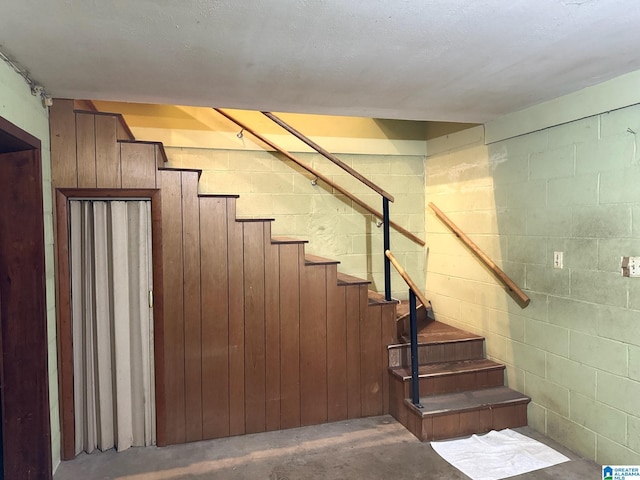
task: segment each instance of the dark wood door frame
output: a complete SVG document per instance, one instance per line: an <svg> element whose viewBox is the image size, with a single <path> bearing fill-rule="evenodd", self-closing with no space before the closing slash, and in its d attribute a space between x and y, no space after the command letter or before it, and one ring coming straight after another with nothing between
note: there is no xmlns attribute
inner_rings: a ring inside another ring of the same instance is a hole
<svg viewBox="0 0 640 480"><path fill-rule="evenodd" d="M164 374L160 369L164 364L162 348L164 335L163 324L163 309L161 221L160 189L82 189L60 188L55 191L56 200L57 290L57 324L60 416L61 420L61 459L68 460L75 458L75 424L74 405L72 324L70 271L69 266L69 200L74 198L111 199L116 200L120 198L151 199L153 283L154 297L154 341L156 400L156 422L161 422L164 417L164 399L161 388ZM163 444L160 434L165 430L157 427L159 445Z"/></svg>
<svg viewBox="0 0 640 480"><path fill-rule="evenodd" d="M52 479L51 435L49 401L47 324L46 319L46 282L45 275L43 195L40 140L0 117L0 221L0 400L2 411L2 466L4 478L37 479Z"/></svg>

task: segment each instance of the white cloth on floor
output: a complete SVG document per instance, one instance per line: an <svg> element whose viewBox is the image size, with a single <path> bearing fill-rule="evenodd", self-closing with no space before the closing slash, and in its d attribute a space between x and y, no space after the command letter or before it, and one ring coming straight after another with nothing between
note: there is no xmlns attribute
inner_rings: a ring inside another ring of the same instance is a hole
<svg viewBox="0 0 640 480"><path fill-rule="evenodd" d="M482 436L476 435L466 438L445 441L431 442L432 448L448 462L473 480L498 480L551 466L568 461L568 458L544 444L512 430L507 429L499 431L492 431Z"/></svg>

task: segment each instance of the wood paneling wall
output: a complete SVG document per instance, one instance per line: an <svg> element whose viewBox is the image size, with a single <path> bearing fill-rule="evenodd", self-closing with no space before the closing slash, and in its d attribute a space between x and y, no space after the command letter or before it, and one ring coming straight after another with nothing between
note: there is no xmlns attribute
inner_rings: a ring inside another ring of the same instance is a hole
<svg viewBox="0 0 640 480"><path fill-rule="evenodd" d="M270 220L236 220L236 196L197 195L199 171L162 169L163 148L158 144L119 139L117 117L93 112L73 112L73 101L56 100L51 111L52 175L55 188L157 188L161 191L160 242L162 253L162 274L155 287L163 305L162 317L156 320L156 374L158 445L163 445L308 425L388 412L386 345L393 342L395 307L391 304L369 305L366 283L338 284L336 262L306 264L303 241L272 241ZM63 402L74 398L63 394Z"/></svg>

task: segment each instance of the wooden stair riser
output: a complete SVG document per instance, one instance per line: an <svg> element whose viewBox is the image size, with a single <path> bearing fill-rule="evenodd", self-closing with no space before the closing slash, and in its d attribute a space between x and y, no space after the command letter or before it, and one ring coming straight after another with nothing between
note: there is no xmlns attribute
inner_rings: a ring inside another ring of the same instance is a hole
<svg viewBox="0 0 640 480"><path fill-rule="evenodd" d="M393 375L389 375L389 413L401 423L407 427L407 420L408 410L405 400L411 397L411 382L403 380L397 376ZM500 374L492 372L486 384L482 381L475 385L475 388L461 388L451 381L447 382L446 386L441 384L425 386L427 379L422 379L420 387L420 396L459 392L474 389L495 387L503 385L503 373ZM443 391L437 391L440 387Z"/></svg>
<svg viewBox="0 0 640 480"><path fill-rule="evenodd" d="M496 387L504 385L504 367L500 369L485 370L476 372L467 372L455 373L434 377L419 377L419 392L420 396L434 395L480 389L485 388ZM403 398L411 398L411 378L403 378L404 392Z"/></svg>
<svg viewBox="0 0 640 480"><path fill-rule="evenodd" d="M398 339L410 339L410 317L408 312L407 314L403 315L397 319L397 335ZM422 304L418 304L416 312L416 316L418 331L421 331L424 326L428 325L432 320L428 318L426 308Z"/></svg>
<svg viewBox="0 0 640 480"><path fill-rule="evenodd" d="M527 425L527 401L511 405L485 406L472 410L424 417L412 407L407 408L405 427L421 441L430 441L447 439L509 428L515 428Z"/></svg>
<svg viewBox="0 0 640 480"><path fill-rule="evenodd" d="M418 345L418 365L424 365L445 362L482 359L484 356L484 339L478 337L478 339ZM394 345L389 347L389 367L411 367L411 356L410 345L402 344L404 345Z"/></svg>

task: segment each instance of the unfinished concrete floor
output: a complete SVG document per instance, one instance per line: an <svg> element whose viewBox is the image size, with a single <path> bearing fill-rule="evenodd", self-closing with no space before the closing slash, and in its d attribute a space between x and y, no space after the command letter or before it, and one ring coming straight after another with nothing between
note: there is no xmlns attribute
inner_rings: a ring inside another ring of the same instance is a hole
<svg viewBox="0 0 640 480"><path fill-rule="evenodd" d="M54 476L54 480L145 480L266 479L271 480L326 479L330 480L377 479L425 479L452 480L469 478L441 458L428 443L421 443L390 416L380 416L314 426L192 443L161 448L133 448L118 454L112 450L104 453L82 454L75 459L61 464ZM592 461L585 460L531 429L525 427L514 429L550 446L570 458L570 462L511 478L515 479L538 480L546 479L581 480L601 478L601 468Z"/></svg>

